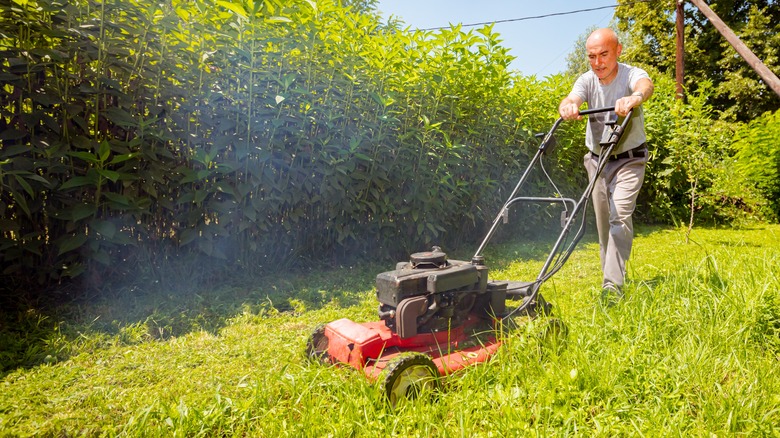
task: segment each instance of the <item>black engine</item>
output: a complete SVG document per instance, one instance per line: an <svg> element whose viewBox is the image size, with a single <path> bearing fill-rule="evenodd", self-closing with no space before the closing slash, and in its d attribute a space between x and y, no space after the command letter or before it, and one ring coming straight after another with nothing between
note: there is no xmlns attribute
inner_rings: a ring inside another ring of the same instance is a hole
<svg viewBox="0 0 780 438"><path fill-rule="evenodd" d="M486 319L504 314L507 291L507 283L488 282L488 269L479 259L469 262L453 260L447 260L446 254L435 246L432 251L412 254L409 262L398 263L395 270L379 274L376 279L377 297L380 303L379 316L387 326L402 338L408 338L418 334L450 329L461 325L468 317L471 312Z"/></svg>

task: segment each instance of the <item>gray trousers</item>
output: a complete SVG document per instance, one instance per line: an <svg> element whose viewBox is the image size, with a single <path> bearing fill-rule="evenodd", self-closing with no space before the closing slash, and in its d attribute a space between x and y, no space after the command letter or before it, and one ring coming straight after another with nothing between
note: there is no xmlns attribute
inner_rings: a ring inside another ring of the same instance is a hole
<svg viewBox="0 0 780 438"><path fill-rule="evenodd" d="M647 152L644 157L627 158L608 162L596 182L592 195L592 199L599 239L601 261L603 276L603 287L610 285L622 287L626 274L626 264L631 252L633 237L633 228L632 215L635 209L637 197L643 182L646 162L648 162ZM584 163L591 179L597 168L598 158L588 152L584 158Z"/></svg>

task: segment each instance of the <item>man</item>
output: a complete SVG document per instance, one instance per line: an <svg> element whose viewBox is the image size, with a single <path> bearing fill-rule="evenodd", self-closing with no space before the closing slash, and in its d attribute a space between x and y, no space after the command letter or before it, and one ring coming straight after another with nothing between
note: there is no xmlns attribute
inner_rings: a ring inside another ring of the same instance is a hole
<svg viewBox="0 0 780 438"><path fill-rule="evenodd" d="M565 120L580 119L579 107L587 101L589 108L615 107L615 113L622 118L633 108L632 118L621 140L609 158L606 166L596 182L592 196L599 239L603 281L603 298L616 299L622 297L626 263L630 255L633 237L632 214L635 208L637 196L643 182L648 155L641 104L652 96L654 86L645 70L617 62L622 50L616 33L610 29L598 29L591 34L586 42L586 52L592 69L578 78L571 92L559 105L560 116ZM591 178L595 173L600 153L600 142L606 140L609 130L604 127L610 113L601 113L589 117L586 133L586 145L590 151L584 156L584 164Z"/></svg>

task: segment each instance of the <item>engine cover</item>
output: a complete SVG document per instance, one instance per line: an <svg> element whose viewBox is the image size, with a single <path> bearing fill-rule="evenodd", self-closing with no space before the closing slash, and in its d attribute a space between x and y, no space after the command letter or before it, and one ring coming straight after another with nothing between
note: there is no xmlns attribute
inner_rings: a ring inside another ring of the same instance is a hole
<svg viewBox="0 0 780 438"><path fill-rule="evenodd" d="M467 262L451 260L442 268L413 268L410 263L404 268L379 274L376 279L377 297L380 303L396 307L406 298L429 293L438 293L473 286L479 289L480 277L477 267Z"/></svg>
<svg viewBox="0 0 780 438"><path fill-rule="evenodd" d="M462 323L474 308L475 303L479 303L480 309L491 302L488 292L487 266L456 260L447 260L446 255L435 246L432 252L416 253L411 255L410 262L399 263L395 270L379 274L376 279L377 298L380 303L380 319L384 320L389 327L404 339L418 334L444 330ZM488 314L483 308L480 314Z"/></svg>

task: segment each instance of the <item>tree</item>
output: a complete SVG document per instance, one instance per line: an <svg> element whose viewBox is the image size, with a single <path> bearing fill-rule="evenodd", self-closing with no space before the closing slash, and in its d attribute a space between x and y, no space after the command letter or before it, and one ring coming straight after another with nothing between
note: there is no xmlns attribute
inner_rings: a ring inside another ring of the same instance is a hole
<svg viewBox="0 0 780 438"><path fill-rule="evenodd" d="M741 60L704 16L693 5L685 5L685 87L690 92L695 91L702 80L707 79L713 84L715 91L710 102L715 110L725 117L743 121L769 110L780 109L780 98L759 84L758 77L745 62ZM675 33L674 16L675 0L666 0L663 5L658 2L647 2L637 3L621 0L622 6L616 10L617 27L629 36L624 54L624 59L641 64L653 65L662 73L673 74L675 67ZM780 68L777 54L780 49L780 40L777 36L780 24L780 4L775 0L724 0L710 5L714 12L773 70ZM751 108L751 111L737 111L731 108ZM755 93L759 86L763 91Z"/></svg>
<svg viewBox="0 0 780 438"><path fill-rule="evenodd" d="M738 56L734 48L724 41L720 44L724 48L723 57L717 62L724 73L723 81L719 84L718 93L724 101L732 101L736 103L743 103L750 102L750 105L736 105L729 107L725 114L734 119L749 120L757 118L763 113L777 109L780 102L780 98L770 89L764 85L756 72ZM757 57L769 66L780 66L780 22L774 20L763 10L754 5L750 9L748 16L748 21L740 33L740 39L753 50Z"/></svg>
<svg viewBox="0 0 780 438"><path fill-rule="evenodd" d="M586 29L578 38L572 48L572 50L566 57L567 68L566 73L573 76L577 76L589 70L590 69L585 50L586 41L588 37L593 31L597 29L595 25Z"/></svg>
<svg viewBox="0 0 780 438"><path fill-rule="evenodd" d="M377 10L379 0L341 0L340 2L341 6L345 7L350 7L354 12L366 14L367 13L375 13Z"/></svg>

